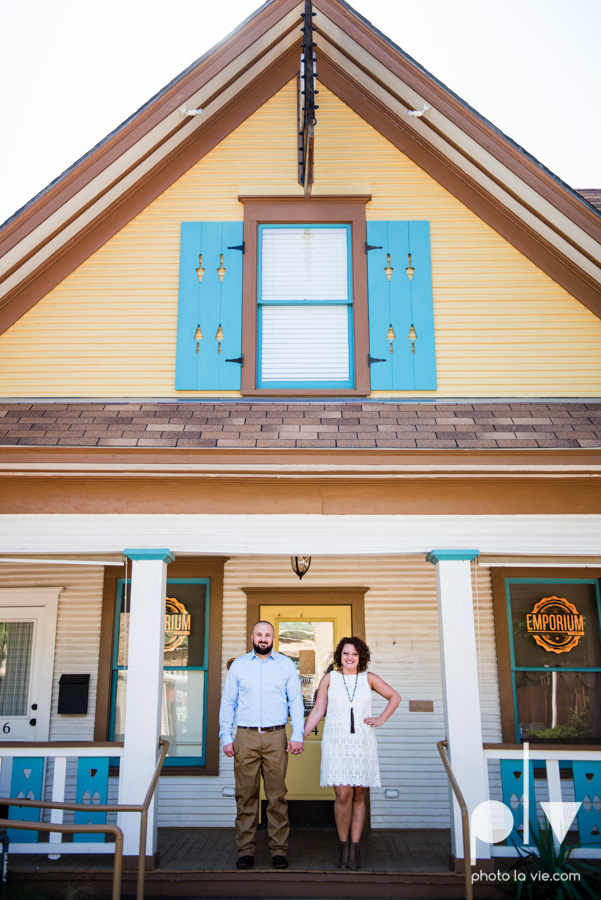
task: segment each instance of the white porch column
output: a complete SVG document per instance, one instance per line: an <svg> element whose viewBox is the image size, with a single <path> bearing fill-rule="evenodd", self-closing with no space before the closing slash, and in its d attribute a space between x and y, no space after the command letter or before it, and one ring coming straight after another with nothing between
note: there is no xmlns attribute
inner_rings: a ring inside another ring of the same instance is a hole
<svg viewBox="0 0 601 900"><path fill-rule="evenodd" d="M167 549L124 550L124 555L132 560L131 594L125 717L124 753L121 763L119 786L119 803L142 804L156 765L160 732L163 676L166 582L167 564L175 559ZM124 833L124 856L138 856L140 814L120 813L120 825ZM153 856L157 846L157 815L158 787L149 811L146 856Z"/></svg>
<svg viewBox="0 0 601 900"><path fill-rule="evenodd" d="M487 799L480 702L470 563L480 552L476 550L434 550L426 557L436 568L438 612L445 727L450 762L470 814L477 805ZM449 783L450 804L451 808L452 851L455 858L464 858L461 812ZM479 842L478 853L479 858L489 858L490 854L485 844Z"/></svg>

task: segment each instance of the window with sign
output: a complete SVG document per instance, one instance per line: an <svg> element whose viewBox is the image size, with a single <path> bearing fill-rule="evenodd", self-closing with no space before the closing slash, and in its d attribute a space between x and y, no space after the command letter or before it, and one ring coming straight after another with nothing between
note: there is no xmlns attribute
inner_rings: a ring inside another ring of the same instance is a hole
<svg viewBox="0 0 601 900"><path fill-rule="evenodd" d="M203 765L205 761L206 708L207 686L210 579L168 579L167 586L165 625L163 690L161 718L161 734L171 742L165 765ZM129 623L129 581L119 580L118 587L112 685L111 740L123 740L124 732Z"/></svg>
<svg viewBox="0 0 601 900"><path fill-rule="evenodd" d="M510 644L513 694L517 731L520 740L536 741L585 742L601 740L601 611L599 583L596 579L509 579L505 581Z"/></svg>

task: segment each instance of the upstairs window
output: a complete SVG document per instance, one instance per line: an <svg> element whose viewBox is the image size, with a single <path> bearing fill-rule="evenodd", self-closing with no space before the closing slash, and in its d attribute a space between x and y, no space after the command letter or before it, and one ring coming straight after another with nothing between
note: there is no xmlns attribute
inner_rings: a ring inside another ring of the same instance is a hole
<svg viewBox="0 0 601 900"><path fill-rule="evenodd" d="M258 361L257 386L264 388L312 387L317 388L346 388L354 386L352 321L351 236L349 225L260 225L259 231L258 304Z"/></svg>

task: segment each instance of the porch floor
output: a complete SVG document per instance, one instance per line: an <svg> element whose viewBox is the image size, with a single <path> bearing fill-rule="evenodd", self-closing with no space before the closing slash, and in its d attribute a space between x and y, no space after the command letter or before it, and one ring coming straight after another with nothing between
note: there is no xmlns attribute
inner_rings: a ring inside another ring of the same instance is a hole
<svg viewBox="0 0 601 900"><path fill-rule="evenodd" d="M288 870L273 870L266 830L258 830L254 869L240 872L235 867L237 857L233 829L163 828L159 830L159 866L146 874L145 898L189 898L224 898L244 900L287 900L293 898L333 900L343 897L350 900L465 900L464 877L450 870L450 832L446 830L378 830L365 833L362 842L362 869L358 871L341 871L336 868L337 835L334 829L298 829L291 832ZM8 879L16 888L28 885L51 900L64 897L67 883L93 889L96 900L111 897L113 855L80 855L65 853L57 861L49 860L46 854L9 855ZM475 885L474 897L484 900L498 900L502 896L495 885ZM125 870L122 881L122 898L135 896L135 870Z"/></svg>
<svg viewBox="0 0 601 900"><path fill-rule="evenodd" d="M376 874L409 873L424 874L449 873L450 831L430 829L408 830L378 830L365 832L362 842L362 872ZM237 855L233 828L221 829L186 828L160 828L158 837L159 867L148 874L149 881L157 873L178 872L236 871ZM336 867L337 847L337 835L334 829L298 829L291 832L289 855L290 871L321 873L340 873ZM11 855L9 865L10 873L60 873L80 875L112 871L113 855L90 855L70 854L66 852L57 860L51 860L43 853ZM254 871L272 868L266 830L258 829Z"/></svg>

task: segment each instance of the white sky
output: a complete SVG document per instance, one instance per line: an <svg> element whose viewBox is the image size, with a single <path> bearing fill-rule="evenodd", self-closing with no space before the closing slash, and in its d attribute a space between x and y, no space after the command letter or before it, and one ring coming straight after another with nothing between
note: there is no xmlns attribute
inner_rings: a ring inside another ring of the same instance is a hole
<svg viewBox="0 0 601 900"><path fill-rule="evenodd" d="M256 0L0 0L0 107L3 137L0 141L0 223L6 219L258 7ZM601 32L601 0L439 0L353 0L356 9L447 86L574 188L601 187L601 60L598 37Z"/></svg>

